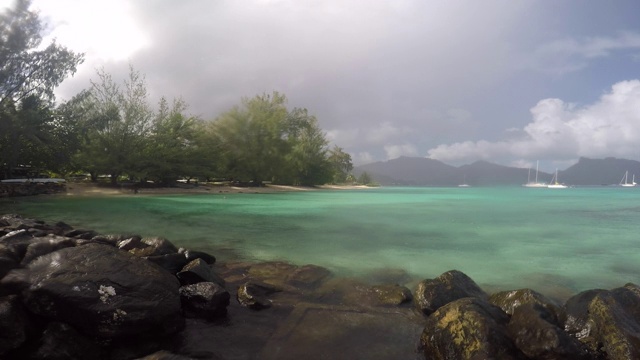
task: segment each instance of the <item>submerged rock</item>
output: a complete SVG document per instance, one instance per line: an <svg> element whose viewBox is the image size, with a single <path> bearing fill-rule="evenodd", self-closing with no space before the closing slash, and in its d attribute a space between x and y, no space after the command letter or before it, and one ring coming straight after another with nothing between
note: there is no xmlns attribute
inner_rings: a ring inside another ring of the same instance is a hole
<svg viewBox="0 0 640 360"><path fill-rule="evenodd" d="M272 306L272 301L266 296L281 291L281 289L265 283L251 282L247 282L240 286L237 291L237 300L241 305L254 310L260 310L268 308Z"/></svg>

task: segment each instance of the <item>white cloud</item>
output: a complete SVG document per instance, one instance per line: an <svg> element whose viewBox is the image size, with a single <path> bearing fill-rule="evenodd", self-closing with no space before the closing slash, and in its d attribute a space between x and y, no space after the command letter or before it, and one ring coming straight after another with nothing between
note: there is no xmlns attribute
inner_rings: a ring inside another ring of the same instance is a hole
<svg viewBox="0 0 640 360"><path fill-rule="evenodd" d="M616 51L631 50L636 50L640 49L640 33L636 32L621 32L617 36L611 37L589 37L581 39L567 38L550 42L540 46L534 51L532 55L527 55L527 59L523 62L524 68L533 69L538 71L556 74L562 74L581 70L587 66L590 61L596 58L609 57ZM633 58L636 55L629 55Z"/></svg>
<svg viewBox="0 0 640 360"><path fill-rule="evenodd" d="M407 143L403 144L397 145L384 145L384 149L387 155L387 159L393 159L397 158L401 156L416 156L418 153L417 149L414 145Z"/></svg>
<svg viewBox="0 0 640 360"><path fill-rule="evenodd" d="M371 163L375 161L375 158L368 152L359 152L354 155L352 159L354 165L358 165Z"/></svg>
<svg viewBox="0 0 640 360"><path fill-rule="evenodd" d="M468 141L448 145L444 144L429 150L428 157L444 161L471 161L481 159L495 160L500 158L513 157L525 159L552 159L558 161L573 159L580 156L593 157L615 156L636 159L640 157L638 146L640 142L640 80L618 82L594 104L582 107L566 103L559 99L543 99L531 109L532 121L523 128L523 136L517 138L496 142L480 141L474 142Z"/></svg>

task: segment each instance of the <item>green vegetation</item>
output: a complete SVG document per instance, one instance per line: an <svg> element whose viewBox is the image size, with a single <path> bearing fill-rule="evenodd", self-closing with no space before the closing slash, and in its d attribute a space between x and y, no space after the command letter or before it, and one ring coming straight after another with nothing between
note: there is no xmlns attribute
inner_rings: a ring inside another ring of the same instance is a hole
<svg viewBox="0 0 640 360"><path fill-rule="evenodd" d="M240 104L212 120L208 121L189 115L187 103L181 99L168 100L164 98L155 107L150 104L144 75L131 66L128 78L120 83L103 70L97 70L97 78L90 87L63 104L54 106L53 89L75 71L84 57L54 43L40 51L42 25L36 13L29 11L30 0L18 0L14 7L0 17L0 113L0 177L14 177L19 169L28 169L32 174L48 172L63 176L88 173L94 181L101 175L107 175L113 185L123 179L131 181L152 181L157 184L170 185L181 179L196 180L222 179L261 186L266 181L277 184L310 185L347 182L352 168L351 157L338 146L330 149L324 132L320 129L316 118L305 109L287 107L287 98L278 92L242 99Z"/></svg>

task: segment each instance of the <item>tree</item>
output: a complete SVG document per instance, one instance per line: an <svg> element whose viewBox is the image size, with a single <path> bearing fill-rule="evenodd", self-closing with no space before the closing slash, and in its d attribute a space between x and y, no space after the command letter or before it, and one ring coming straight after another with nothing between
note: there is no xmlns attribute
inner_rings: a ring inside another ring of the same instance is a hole
<svg viewBox="0 0 640 360"><path fill-rule="evenodd" d="M308 115L306 109L294 109L290 115L293 130L289 141L291 145L289 153L286 158L288 164L287 168L290 172L294 185L304 185L308 186L318 184L323 184L331 180L331 165L327 158L327 145L328 143L322 130L318 127L316 118Z"/></svg>
<svg viewBox="0 0 640 360"><path fill-rule="evenodd" d="M93 82L88 97L90 110L85 115L85 122L86 133L82 152L76 159L82 167L95 174L99 173L110 174L112 185L116 183L119 176L144 172L144 152L148 139L147 135L150 129L153 113L148 103L148 97L144 77L130 66L129 78L123 82L124 90L102 69L98 71L99 82Z"/></svg>
<svg viewBox="0 0 640 360"><path fill-rule="evenodd" d="M45 48L41 48L43 27L37 13L29 10L31 0L15 0L15 7L0 15L0 104L10 101L17 103L27 97L32 95L42 99L52 101L54 97L53 90L69 75L75 73L77 65L83 61L83 54L77 54L53 42Z"/></svg>
<svg viewBox="0 0 640 360"><path fill-rule="evenodd" d="M363 172L358 178L358 183L364 185L368 185L372 183L372 179L370 175L366 172Z"/></svg>
<svg viewBox="0 0 640 360"><path fill-rule="evenodd" d="M336 145L329 151L328 161L331 165L332 175L332 179L333 183L342 183L347 181L347 177L353 169L352 160L350 154L343 151L344 150Z"/></svg>
<svg viewBox="0 0 640 360"><path fill-rule="evenodd" d="M4 165L10 174L13 167L38 160L46 164L48 156L54 156L52 144L53 133L56 129L50 109L54 99L53 90L69 75L74 73L78 64L83 61L83 55L75 53L53 42L45 48L41 48L43 26L37 13L29 10L30 0L16 0L14 7L0 14L0 166ZM50 165L56 162L47 161Z"/></svg>

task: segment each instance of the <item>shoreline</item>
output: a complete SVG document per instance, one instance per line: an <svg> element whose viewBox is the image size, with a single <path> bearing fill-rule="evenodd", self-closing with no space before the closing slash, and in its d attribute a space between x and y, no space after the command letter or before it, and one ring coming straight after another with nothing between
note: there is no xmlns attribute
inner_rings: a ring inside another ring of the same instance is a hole
<svg viewBox="0 0 640 360"><path fill-rule="evenodd" d="M132 187L126 186L120 186L119 188L107 186L101 186L97 183L71 182L66 184L66 192L62 192L54 195L63 196L112 196L116 195L125 196L168 195L188 194L192 195L199 194L238 194L242 193L253 194L259 194L289 192L311 191L334 190L352 190L371 189L372 187L361 185L321 185L313 187L301 186L277 185L266 185L262 187L239 187L224 185L184 185L176 187L160 187L138 188L137 194Z"/></svg>

